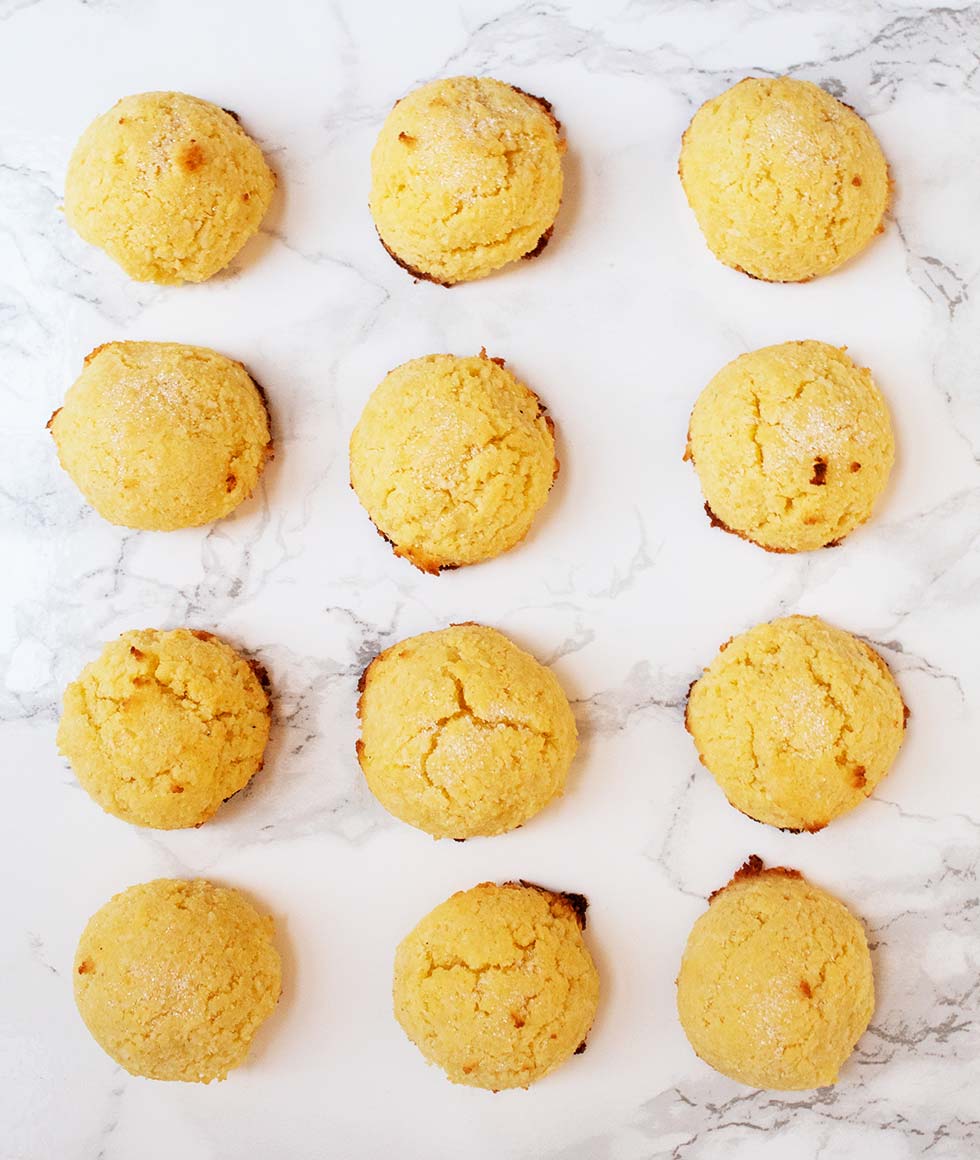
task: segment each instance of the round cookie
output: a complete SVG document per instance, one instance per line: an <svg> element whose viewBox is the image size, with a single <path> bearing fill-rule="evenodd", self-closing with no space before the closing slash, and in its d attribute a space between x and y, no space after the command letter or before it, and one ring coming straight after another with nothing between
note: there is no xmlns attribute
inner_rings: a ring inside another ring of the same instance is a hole
<svg viewBox="0 0 980 1160"><path fill-rule="evenodd" d="M547 243L562 199L562 157L566 147L548 102L491 78L457 77L427 83L397 102L384 123L372 153L370 207L380 239L392 258L414 276L445 285L480 278L515 260L536 256Z"/></svg>
<svg viewBox="0 0 980 1160"><path fill-rule="evenodd" d="M874 133L857 113L811 82L780 78L747 78L700 107L683 137L678 170L686 196L708 245L720 261L755 278L776 282L800 282L830 272L860 252L882 229L890 194L888 167Z"/></svg>
<svg viewBox="0 0 980 1160"><path fill-rule="evenodd" d="M871 959L863 926L840 901L806 881L798 871L781 868L764 869L760 859L753 855L726 886L710 897L708 910L695 921L684 952L677 981L677 1004L680 1022L695 1053L717 1071L749 1087L796 1091L831 1085L868 1025L874 1009L874 984Z"/></svg>
<svg viewBox="0 0 980 1160"><path fill-rule="evenodd" d="M241 893L200 880L157 879L116 894L90 919L79 941L73 971L76 1005L88 1029L103 1050L130 1074L156 1079L206 1083L221 1079L245 1061L258 1026L273 1012L281 992L281 960L273 942L273 918L259 914Z"/></svg>
<svg viewBox="0 0 980 1160"><path fill-rule="evenodd" d="M110 523L143 530L170 530L207 524L226 516L251 495L272 449L267 410L262 395L243 365L208 349L174 343L114 342L98 347L86 357L82 374L67 392L63 406L48 421L61 463L87 500Z"/></svg>
<svg viewBox="0 0 980 1160"><path fill-rule="evenodd" d="M758 821L793 831L816 831L865 800L888 772L902 744L907 713L901 694L884 660L865 642L814 617L792 616L760 625L729 641L689 692L685 720L702 760L734 807Z"/></svg>
<svg viewBox="0 0 980 1160"><path fill-rule="evenodd" d="M261 668L209 633L184 628L171 631L145 630L127 632L109 644L65 691L63 712L57 735L58 750L68 759L81 785L104 810L128 822L160 830L201 826L261 769L270 727L270 705Z"/></svg>
<svg viewBox="0 0 980 1160"><path fill-rule="evenodd" d="M358 713L362 724L357 754L370 789L391 814L439 839L497 835L521 825L561 793L577 744L576 725L568 702L553 673L494 629L476 624L462 624L407 639L379 654L363 673Z"/></svg>
<svg viewBox="0 0 980 1160"><path fill-rule="evenodd" d="M582 935L587 904L582 895L555 893L521 881L500 885L485 883L455 894L428 914L398 947L395 958L393 996L396 1019L427 1060L443 1069L452 1082L496 1091L530 1085L585 1048L585 1040L595 1016L599 993L599 977Z"/></svg>
<svg viewBox="0 0 980 1160"><path fill-rule="evenodd" d="M717 373L698 398L691 414L685 458L694 464L712 523L774 552L808 551L835 544L868 519L888 479L894 460L894 441L888 409L868 370L856 366L843 349L810 340L770 346L739 356Z"/></svg>
<svg viewBox="0 0 980 1160"><path fill-rule="evenodd" d="M65 184L64 211L69 224L86 241L101 248L135 280L167 284L204 281L229 264L248 239L256 233L273 197L276 180L256 143L243 131L234 115L206 101L182 93L152 92L125 97L87 127L70 158Z"/></svg>
<svg viewBox="0 0 980 1160"><path fill-rule="evenodd" d="M503 360L490 358L483 351L479 357L432 355L410 361L390 372L370 397L350 440L350 476L353 489L380 533L393 544L395 553L427 573L497 557L521 541L548 495L559 467L555 454L554 426L537 396L504 368Z"/></svg>

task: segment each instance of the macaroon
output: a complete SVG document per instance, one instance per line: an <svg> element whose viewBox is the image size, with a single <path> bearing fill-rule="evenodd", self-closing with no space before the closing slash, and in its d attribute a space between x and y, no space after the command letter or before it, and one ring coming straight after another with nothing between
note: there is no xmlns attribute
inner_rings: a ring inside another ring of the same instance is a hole
<svg viewBox="0 0 980 1160"><path fill-rule="evenodd" d="M123 633L67 687L57 737L58 749L69 761L80 784L105 811L132 824L159 829L193 828L206 822L261 769L269 733L271 708L264 669L209 632L183 628L169 631L141 630Z"/></svg>
<svg viewBox="0 0 980 1160"><path fill-rule="evenodd" d="M462 839L500 834L522 825L562 793L577 744L576 726L569 703L553 673L495 629L477 624L460 624L400 641L374 659L361 677L358 713L362 728L356 751L369 787L384 807L396 817L438 838Z"/></svg>
<svg viewBox="0 0 980 1160"><path fill-rule="evenodd" d="M884 659L864 641L815 617L792 616L761 624L727 642L689 691L685 720L701 759L734 807L755 820L787 830L815 832L866 800L889 771L903 742L907 712L901 693Z"/></svg>
<svg viewBox="0 0 980 1160"><path fill-rule="evenodd" d="M860 253L882 229L890 195L888 166L874 132L855 111L815 84L783 76L775 78L747 78L699 107L683 137L678 169L684 191L711 252L723 263L758 279L775 282L802 282L830 272Z"/></svg>
<svg viewBox="0 0 980 1160"><path fill-rule="evenodd" d="M781 867L765 868L760 858L752 856L725 887L710 896L708 909L696 921L688 939L677 979L677 1008L682 1026L695 1054L723 1075L754 1088L794 1091L833 1085L869 1023L875 1004L873 970L867 939L861 922L835 897L808 882L798 871Z"/></svg>
<svg viewBox="0 0 980 1160"><path fill-rule="evenodd" d="M395 958L393 991L395 1018L428 1061L439 1066L452 1082L493 1091L527 1087L582 1051L595 1016L599 997L599 976L583 937L587 901L580 895L554 892L522 881L502 884L486 883L455 894L425 917L398 947Z"/></svg>
<svg viewBox="0 0 980 1160"><path fill-rule="evenodd" d="M397 102L384 123L372 152L370 208L381 242L392 258L415 277L446 285L481 278L518 259L538 255L550 237L562 198L564 141L549 102L492 78L455 77L428 82Z"/></svg>
<svg viewBox="0 0 980 1160"><path fill-rule="evenodd" d="M424 572L433 572L487 560L511 549L525 537L548 496L559 467L555 452L554 425L538 397L506 368L502 359L489 358L484 351L474 358L440 354L414 359L390 372L370 397L350 439L350 478L353 489L379 532L391 543L396 553Z"/></svg>
<svg viewBox="0 0 980 1160"><path fill-rule="evenodd" d="M856 365L843 348L808 340L777 344L739 356L718 372L698 397L691 414L685 458L694 465L712 524L774 552L802 552L835 545L869 519L888 481L896 455L889 410L869 371Z"/></svg>
<svg viewBox="0 0 980 1160"><path fill-rule="evenodd" d="M257 1030L275 1008L281 993L281 959L273 941L274 919L259 913L242 893L201 880L159 879L129 888L113 897L89 920L78 943L73 972L75 1003L89 1032L104 1051L130 1074L151 1079L204 1083L225 1079L229 1071L244 1064Z"/></svg>
<svg viewBox="0 0 980 1160"><path fill-rule="evenodd" d="M240 126L237 116L203 99L177 92L150 92L124 97L90 124L79 140L68 164L63 208L69 225L86 241L102 249L134 280L164 284L204 281L227 266L257 230L271 203L277 181L257 144Z"/></svg>
<svg viewBox="0 0 980 1160"><path fill-rule="evenodd" d="M207 348L171 343L126 341L103 344L86 357L83 370L48 423L61 464L88 502L110 523L135 529L166 531L209 524L230 514L254 492L273 447L265 398L243 365Z"/></svg>

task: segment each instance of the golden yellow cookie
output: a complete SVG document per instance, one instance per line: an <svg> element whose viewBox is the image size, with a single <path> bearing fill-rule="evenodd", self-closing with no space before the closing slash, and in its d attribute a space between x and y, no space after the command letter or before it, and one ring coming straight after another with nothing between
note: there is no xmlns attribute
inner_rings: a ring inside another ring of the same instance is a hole
<svg viewBox="0 0 980 1160"><path fill-rule="evenodd" d="M79 941L74 964L75 1001L87 1028L104 1051L131 1074L153 1079L198 1082L220 1080L245 1061L255 1032L276 1006L281 990L281 961L273 942L273 918L259 914L241 893L200 880L157 879L116 894L90 919Z"/></svg>
<svg viewBox="0 0 980 1160"><path fill-rule="evenodd" d="M863 641L814 617L792 616L760 625L728 642L690 690L685 720L702 760L734 807L758 821L794 831L816 831L865 800L888 772L903 742L906 713L902 695L882 657Z"/></svg>
<svg viewBox="0 0 980 1160"><path fill-rule="evenodd" d="M134 824L160 829L188 828L206 822L229 797L241 790L261 768L270 726L270 702L263 686L265 671L211 634L193 629L129 631L108 645L67 689L56 743L84 788L105 811Z"/></svg>
<svg viewBox="0 0 980 1160"><path fill-rule="evenodd" d="M747 78L700 107L683 137L678 171L687 197L711 252L722 262L755 278L777 282L800 282L829 272L859 253L882 229L890 192L887 164L874 133L857 113L811 82L784 78Z"/></svg>
<svg viewBox="0 0 980 1160"><path fill-rule="evenodd" d="M492 1090L527 1087L585 1048L585 1040L594 1019L599 995L599 976L582 936L587 902L581 895L556 893L521 881L500 885L485 883L455 894L428 914L398 947L395 959L393 996L396 1019L429 1062L441 1067L452 1082Z"/></svg>
<svg viewBox="0 0 980 1160"><path fill-rule="evenodd" d="M61 463L89 503L110 523L146 530L169 530L206 524L226 516L253 493L266 460L273 454L268 417L263 397L243 365L206 348L155 342L114 342L99 347L86 357L84 369L49 422Z"/></svg>
<svg viewBox="0 0 980 1160"><path fill-rule="evenodd" d="M753 855L726 886L711 896L708 909L694 924L685 949L677 981L677 1005L681 1023L695 1054L722 1074L757 1089L802 1090L831 1085L869 1023L874 1007L874 984L870 954L862 925L840 901L806 881L798 871L779 868L764 869L761 860Z"/></svg>
<svg viewBox="0 0 980 1160"><path fill-rule="evenodd" d="M390 372L370 397L350 440L351 485L380 533L393 544L395 552L426 572L478 562L501 554L521 541L544 503L558 470L553 425L538 397L504 368L503 360L488 358L484 353L475 357L432 355L410 361Z"/></svg>
<svg viewBox="0 0 980 1160"><path fill-rule="evenodd" d="M446 285L479 278L519 258L536 256L548 241L561 201L564 142L548 102L491 78L457 77L427 83L397 102L383 126L373 150L370 207L381 241L395 261L415 276Z"/></svg>
<svg viewBox="0 0 980 1160"><path fill-rule="evenodd" d="M234 115L206 101L182 93L152 92L125 97L87 127L71 156L66 177L64 209L68 222L84 240L103 249L135 280L165 284L204 281L226 266L258 228L271 200L277 182L256 143L243 131Z"/></svg>
<svg viewBox="0 0 980 1160"><path fill-rule="evenodd" d="M815 341L775 344L738 357L721 370L698 397L692 412L685 455L695 466L712 523L774 552L808 551L835 544L868 519L888 479L894 460L894 441L888 409L868 370L856 366L843 349Z"/></svg>
<svg viewBox="0 0 980 1160"><path fill-rule="evenodd" d="M553 673L494 629L476 624L462 624L407 639L378 655L361 678L359 760L370 789L391 814L439 839L497 835L521 825L561 793L577 744L576 725L568 702Z"/></svg>

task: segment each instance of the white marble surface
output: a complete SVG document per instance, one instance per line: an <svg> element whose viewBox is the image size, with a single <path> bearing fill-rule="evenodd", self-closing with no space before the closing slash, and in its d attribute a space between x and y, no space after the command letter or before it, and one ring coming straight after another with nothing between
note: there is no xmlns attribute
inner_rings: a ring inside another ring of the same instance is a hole
<svg viewBox="0 0 980 1160"><path fill-rule="evenodd" d="M238 1160L248 1158L611 1160L968 1157L980 1154L978 979L980 471L980 5L770 0L380 4L167 0L0 0L0 529L0 662L3 741L0 1154L20 1160ZM474 617L498 626L554 664L576 706L583 742L567 798L518 832L492 840L439 844L387 817L366 793L353 755L355 680L377 648L413 632ZM734 813L698 762L681 723L685 689L725 637L791 609L820 614L875 641L895 669L914 716L898 766L868 804L815 837L780 834ZM347 489L346 439L368 393L392 365L430 351L476 352L485 343L548 401L559 427L563 470L551 502L527 544L497 562L431 579L392 557ZM688 929L706 898L750 852L797 867L848 901L868 923L879 984L878 1012L836 1089L789 1095L749 1091L713 1073L691 1054L674 1015L673 978ZM707 526L692 470L681 462L687 415L698 390L727 359L763 343L807 336L844 344L875 372L897 419L899 465L875 522L838 549L798 558L771 556ZM494 1095L450 1086L407 1042L389 1013L392 947L423 913L457 887L518 876L585 893L605 995L587 1053L530 1091ZM114 891L157 875L203 875L248 889L278 916L287 991L248 1065L219 1086L165 1085L126 1076L91 1042L71 1002L70 959L84 919ZM898 195L886 235L842 272L807 286L754 283L717 265L701 242L674 176L679 137L696 105L746 73L783 72L820 81L868 116L892 162ZM254 785L199 831L166 834L132 829L98 811L53 748L60 691L105 640L130 627L185 625L213 628L261 657L278 695L270 761ZM247 362L271 398L279 452L257 498L211 530L133 534L102 523L59 470L44 424L92 346L118 337L208 344ZM552 99L569 137L567 196L552 244L537 261L454 291L413 283L376 244L366 206L368 152L392 101L424 79L463 72L492 74ZM141 287L70 233L58 212L66 157L83 126L122 94L156 88L181 88L237 110L280 172L281 192L263 232L226 274L201 287Z"/></svg>

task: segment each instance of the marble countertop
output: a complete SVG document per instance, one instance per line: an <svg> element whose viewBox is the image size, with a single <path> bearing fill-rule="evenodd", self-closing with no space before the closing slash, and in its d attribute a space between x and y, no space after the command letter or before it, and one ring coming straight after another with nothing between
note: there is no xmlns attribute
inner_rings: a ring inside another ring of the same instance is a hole
<svg viewBox="0 0 980 1160"><path fill-rule="evenodd" d="M603 1160L966 1157L980 1155L980 776L980 550L980 67L980 5L770 0L390 4L160 0L0 0L0 530L0 674L4 1001L0 1009L0 1154L19 1160L238 1160L252 1158ZM403 636L465 618L494 624L553 665L575 704L583 745L565 798L523 829L497 839L437 843L388 817L367 793L354 758L356 680L367 658ZM782 834L737 815L699 764L681 721L687 686L727 636L787 611L814 612L873 641L894 668L913 715L900 761L869 803L816 836ZM563 473L529 541L497 562L430 578L394 558L347 488L346 440L368 394L391 366L434 350L473 354L485 344L546 400L558 424ZM673 981L687 932L706 900L750 852L797 868L847 901L867 921L879 984L877 1013L835 1088L791 1095L748 1090L712 1072L691 1053L675 1018ZM877 376L897 423L898 467L875 520L837 549L799 557L772 556L708 526L692 470L681 461L689 407L704 384L732 356L769 342L812 337L844 345ZM392 948L420 916L457 887L517 876L584 893L605 994L587 1052L526 1093L491 1094L451 1086L407 1041L389 1013ZM286 991L246 1067L209 1088L132 1079L96 1048L73 1009L70 962L82 924L114 891L158 875L203 876L247 889L278 917ZM785 72L819 82L867 115L893 166L897 196L886 234L845 270L806 286L765 286L725 269L706 252L675 177L678 140L696 105L744 75ZM277 696L267 769L204 829L171 833L136 830L102 813L79 788L53 745L61 691L106 640L131 627L212 628L263 660ZM117 338L180 339L242 358L269 394L279 450L256 498L215 527L170 534L130 533L99 520L60 470L44 425L92 346ZM553 242L538 260L452 291L412 282L377 245L366 206L369 147L390 104L422 80L487 72L551 99L568 132L567 194ZM157 88L183 89L238 111L279 172L281 191L263 229L226 274L196 288L138 286L69 231L58 211L67 156L81 128L123 94Z"/></svg>

